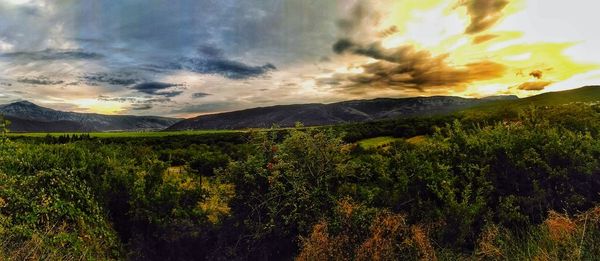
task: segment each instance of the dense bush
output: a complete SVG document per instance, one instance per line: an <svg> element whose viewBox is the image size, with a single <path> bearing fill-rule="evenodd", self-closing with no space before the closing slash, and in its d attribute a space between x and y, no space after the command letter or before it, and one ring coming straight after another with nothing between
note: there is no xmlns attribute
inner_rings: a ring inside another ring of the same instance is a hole
<svg viewBox="0 0 600 261"><path fill-rule="evenodd" d="M99 259L125 257L132 259L155 259L176 258L194 259L206 255L206 249L193 247L208 239L211 229L219 225L221 219L228 214L228 204L233 188L215 178L204 178L189 171L184 167L169 168L169 164L158 159L159 154L150 147L141 145L131 146L114 143L103 144L100 140L77 140L64 144L53 141L49 144L21 141L0 143L0 213L2 240L1 248L8 258L20 259L26 256L44 259ZM203 147L202 153L208 153L212 148Z"/></svg>
<svg viewBox="0 0 600 261"><path fill-rule="evenodd" d="M50 171L41 171L33 175L11 176L0 174L0 215L3 224L0 233L4 250L11 253L11 258L18 259L101 259L118 257L121 250L115 231L111 227L107 219L106 213L102 210L88 186L71 172L54 170Z"/></svg>
<svg viewBox="0 0 600 261"><path fill-rule="evenodd" d="M291 235L308 236L305 224L325 224L337 218L331 207L342 198L349 197L368 206L404 214L408 224L425 224L435 228L430 236L439 246L460 251L473 251L480 235L489 224L496 224L517 235L526 234L529 228L541 223L553 209L575 215L598 204L600 197L600 143L594 137L599 125L590 119L574 118L570 120L583 123L564 126L556 123L567 119L561 115L569 114L570 109L581 110L577 105L572 107L530 109L510 120L493 121L465 126L458 120L439 129L431 136L418 144L399 142L390 147L373 151L360 151L346 145L333 135L328 142L319 142L321 137L332 133L306 131L292 134L280 144L265 138L256 143L261 147L247 160L230 165L225 174L234 177L229 181L236 184L237 194L233 209L243 221L238 229L246 233L249 257L269 258L269 254L278 255L294 252L298 244L282 245L294 241ZM335 144L337 156L327 157L331 144ZM320 173L322 162L330 167Z"/></svg>

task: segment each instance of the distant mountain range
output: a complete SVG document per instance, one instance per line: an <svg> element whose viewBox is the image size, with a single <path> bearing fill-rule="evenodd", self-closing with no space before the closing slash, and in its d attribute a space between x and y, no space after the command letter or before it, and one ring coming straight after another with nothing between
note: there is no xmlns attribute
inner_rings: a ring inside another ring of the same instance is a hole
<svg viewBox="0 0 600 261"><path fill-rule="evenodd" d="M401 117L411 117L447 114L462 111L486 111L509 107L523 107L531 105L555 105L576 102L600 102L600 86L588 86L577 89L543 94L521 99L515 96L495 96L478 99L449 96L420 97L392 99L386 98L370 100L357 100L326 104L303 104L262 107L231 112L200 116L184 120L162 117L144 116L107 115L83 113L65 112L45 108L26 101L18 102L0 106L0 114L12 122L10 129L14 132L89 132L163 130L175 131L182 130L266 128L276 125L283 127L290 127L300 122L307 126L329 125L353 122L361 122Z"/></svg>
<svg viewBox="0 0 600 261"><path fill-rule="evenodd" d="M385 119L389 118L422 116L446 114L462 111L490 111L505 108L522 108L532 105L544 106L566 104L576 102L600 102L600 86L587 86L581 88L564 91L546 93L521 99L515 96L495 96L479 99L473 99L450 96L418 97L410 98L361 100L351 101L328 104L308 104L265 107L225 113L201 116L181 121L172 126L167 130L226 129L261 128L270 127L274 124L284 127L292 126L297 122L302 122L305 126L328 125L351 122L360 122Z"/></svg>
<svg viewBox="0 0 600 261"><path fill-rule="evenodd" d="M106 115L87 113L64 112L42 107L27 101L21 101L5 105L0 105L0 115L4 115L6 119L11 120L10 130L14 132L93 132L116 131L133 131L156 130L162 130L172 125L181 119L149 116Z"/></svg>
<svg viewBox="0 0 600 261"><path fill-rule="evenodd" d="M432 97L421 97L390 99L385 98L370 100L358 100L327 104L308 104L286 105L256 108L231 112L201 116L181 121L166 129L171 131L182 130L211 129L233 129L256 128L267 128L275 124L281 127L290 127L299 122L307 126L329 125L352 122L361 122L398 117L415 116L423 116L441 114L445 114L490 102L512 100L518 100L518 96L495 96L479 99L465 98L450 96L434 96Z"/></svg>

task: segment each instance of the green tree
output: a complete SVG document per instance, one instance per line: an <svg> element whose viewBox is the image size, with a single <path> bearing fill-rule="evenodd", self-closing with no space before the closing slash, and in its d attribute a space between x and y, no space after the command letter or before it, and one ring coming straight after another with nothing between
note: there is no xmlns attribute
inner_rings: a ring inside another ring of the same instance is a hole
<svg viewBox="0 0 600 261"><path fill-rule="evenodd" d="M1 114L0 117L0 142L4 142L6 139L6 135L8 132L8 126L10 125L10 121L6 120Z"/></svg>
<svg viewBox="0 0 600 261"><path fill-rule="evenodd" d="M239 240L244 240L247 248L242 250L250 258L266 259L292 255L297 250L296 241L298 235L307 235L315 223L326 216L330 216L337 201L337 190L344 175L344 169L349 160L349 149L334 132L310 129L305 131L294 130L281 142L277 142L277 134L258 133L253 142L255 150L246 160L232 163L219 175L224 175L228 181L236 186L236 194L231 206L239 227L233 229L244 231Z"/></svg>

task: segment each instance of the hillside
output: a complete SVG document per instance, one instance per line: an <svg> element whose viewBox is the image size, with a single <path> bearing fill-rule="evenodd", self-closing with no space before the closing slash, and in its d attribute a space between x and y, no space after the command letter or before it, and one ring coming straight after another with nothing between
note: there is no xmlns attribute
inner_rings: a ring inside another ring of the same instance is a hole
<svg viewBox="0 0 600 261"><path fill-rule="evenodd" d="M285 105L258 108L196 117L179 122L167 129L169 130L222 129L267 128L276 125L283 127L290 127L300 122L307 126L327 125L354 122L361 122L398 117L444 114L499 100L516 100L517 96L497 96L480 99L474 99L446 96L436 96L432 97L422 97L391 99L385 98L370 100L358 100L327 104L307 104Z"/></svg>
<svg viewBox="0 0 600 261"><path fill-rule="evenodd" d="M0 106L0 115L4 115L7 119L11 121L10 130L14 132L81 132L104 131L128 131L151 130L161 130L175 123L179 119L149 116L108 115L86 113L64 112L42 107L27 101L22 101Z"/></svg>
<svg viewBox="0 0 600 261"><path fill-rule="evenodd" d="M600 86L587 86L570 90L544 93L542 94L521 99L496 101L471 107L465 110L466 112L479 111L492 111L506 108L521 109L532 105L539 106L547 106L583 102L583 103L600 102Z"/></svg>

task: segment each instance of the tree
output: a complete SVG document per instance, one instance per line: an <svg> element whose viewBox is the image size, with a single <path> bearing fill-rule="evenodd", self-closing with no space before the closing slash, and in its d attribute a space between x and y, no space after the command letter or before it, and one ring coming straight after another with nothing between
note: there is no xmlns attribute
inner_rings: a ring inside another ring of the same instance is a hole
<svg viewBox="0 0 600 261"><path fill-rule="evenodd" d="M8 132L8 126L10 125L10 121L6 120L1 114L0 117L0 142L4 142L6 139L6 135Z"/></svg>
<svg viewBox="0 0 600 261"><path fill-rule="evenodd" d="M218 174L226 178L229 183L235 184L236 194L231 204L234 215L233 219L241 221L235 229L245 234L234 240L235 251L247 252L246 259L277 259L283 256L292 256L297 249L296 241L298 235L309 235L313 225L332 212L331 208L337 201L337 189L343 177L345 166L349 159L349 147L334 131L310 129L306 130L293 130L279 143L277 134L257 133L252 143L255 150L247 159L232 163ZM245 244L245 249L239 249L240 243Z"/></svg>

